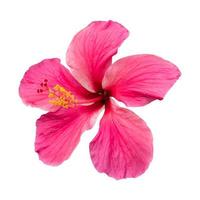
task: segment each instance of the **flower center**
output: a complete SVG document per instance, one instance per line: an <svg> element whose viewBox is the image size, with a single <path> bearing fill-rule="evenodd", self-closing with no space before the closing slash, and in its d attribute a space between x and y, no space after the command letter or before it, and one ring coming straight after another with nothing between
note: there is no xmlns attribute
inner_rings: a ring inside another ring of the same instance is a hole
<svg viewBox="0 0 200 200"><path fill-rule="evenodd" d="M64 108L74 107L76 105L77 101L74 96L70 91L68 91L63 87L57 84L57 85L54 86L53 89L49 89L49 92L48 97L50 98L49 103L56 106L60 106Z"/></svg>
<svg viewBox="0 0 200 200"><path fill-rule="evenodd" d="M101 90L98 92L98 96L99 94L102 98L101 101L104 105L109 98L109 92L104 90Z"/></svg>

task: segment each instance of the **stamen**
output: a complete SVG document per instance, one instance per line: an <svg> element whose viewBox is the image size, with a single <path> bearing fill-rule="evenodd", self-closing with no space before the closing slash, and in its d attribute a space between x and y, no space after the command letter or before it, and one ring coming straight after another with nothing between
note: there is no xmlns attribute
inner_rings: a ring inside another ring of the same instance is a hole
<svg viewBox="0 0 200 200"><path fill-rule="evenodd" d="M74 107L76 105L77 101L74 96L70 91L68 91L63 87L57 84L57 85L54 86L53 89L49 89L49 93L48 97L52 100L49 100L49 103L54 105L56 106L60 106L65 108Z"/></svg>

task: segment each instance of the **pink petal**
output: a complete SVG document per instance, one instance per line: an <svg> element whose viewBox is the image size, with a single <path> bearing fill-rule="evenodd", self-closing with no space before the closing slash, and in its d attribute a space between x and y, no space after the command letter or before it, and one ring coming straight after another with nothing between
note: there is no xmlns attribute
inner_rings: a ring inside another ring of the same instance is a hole
<svg viewBox="0 0 200 200"><path fill-rule="evenodd" d="M97 116L100 109L100 105L91 105L89 106L82 106L74 108L68 109L61 109L55 112L50 112L46 114L41 116L37 121L36 125L37 127L37 131L35 145L35 150L39 155L40 160L47 164L52 165L57 165L61 164L64 160L68 159L71 154L79 142L81 134L86 130L92 128Z"/></svg>
<svg viewBox="0 0 200 200"><path fill-rule="evenodd" d="M166 93L174 84L181 74L177 67L173 64L157 56L153 55L136 55L123 58L115 62L107 71L104 78L103 82L103 86L106 90L110 91L110 94L127 105L130 106L142 106L156 99L162 100Z"/></svg>
<svg viewBox="0 0 200 200"><path fill-rule="evenodd" d="M92 160L94 165L99 172L103 172L112 177L119 179L132 177L136 177L142 174L148 167L153 155L152 137L150 129L147 126L145 122L134 113L126 109L119 107L111 102L109 102L106 108L103 118L101 119L99 131L96 136L90 144L90 151Z"/></svg>
<svg viewBox="0 0 200 200"><path fill-rule="evenodd" d="M67 63L72 69L75 76L79 82L87 88L92 91L98 91L101 87L102 79L106 70L112 61L112 56L116 54L118 48L121 44L128 36L128 30L120 24L116 22L110 21L97 21L92 23L75 35L68 49L66 57Z"/></svg>
<svg viewBox="0 0 200 200"><path fill-rule="evenodd" d="M52 110L57 109L53 105L49 103L49 99L48 96L49 92L48 88L52 89L54 86L58 84L63 87L67 90L71 92L76 98L78 100L88 99L92 96L90 92L89 92L85 89L75 80L67 69L61 64L59 59L55 58L53 59L46 59L41 62L30 67L26 73L25 73L23 78L21 81L19 89L19 93L21 97L24 102L25 103L32 106L39 107L48 110ZM42 92L39 91L41 90Z"/></svg>

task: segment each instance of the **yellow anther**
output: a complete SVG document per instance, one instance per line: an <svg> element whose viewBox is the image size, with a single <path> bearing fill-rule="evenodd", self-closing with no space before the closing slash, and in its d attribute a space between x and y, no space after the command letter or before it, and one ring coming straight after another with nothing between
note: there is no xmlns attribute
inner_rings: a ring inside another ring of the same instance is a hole
<svg viewBox="0 0 200 200"><path fill-rule="evenodd" d="M76 105L77 101L74 96L70 91L68 91L63 87L57 84L57 85L54 86L53 89L49 89L49 92L48 97L52 100L49 100L49 103L56 106L60 106L65 108L74 107Z"/></svg>
<svg viewBox="0 0 200 200"><path fill-rule="evenodd" d="M48 97L51 98L55 97L55 94L51 93L49 93Z"/></svg>
<svg viewBox="0 0 200 200"><path fill-rule="evenodd" d="M54 90L60 90L58 89L62 86L59 86L58 84L54 86Z"/></svg>

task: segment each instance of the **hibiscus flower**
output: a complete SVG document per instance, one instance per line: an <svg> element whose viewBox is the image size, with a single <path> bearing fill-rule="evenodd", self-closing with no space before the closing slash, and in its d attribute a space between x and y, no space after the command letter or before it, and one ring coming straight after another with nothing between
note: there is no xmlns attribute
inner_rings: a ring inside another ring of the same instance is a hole
<svg viewBox="0 0 200 200"><path fill-rule="evenodd" d="M117 179L132 177L136 177L144 173L152 159L153 153L153 144L151 131L143 120L130 110L120 107L114 98L128 106L143 106L156 99L161 100L180 76L180 72L174 64L159 57L154 55L135 55L122 58L112 64L112 56L116 54L119 46L128 36L128 30L119 23L111 21L95 21L76 34L71 43L67 51L66 58L70 71L62 65L58 58L46 59L32 66L28 69L20 83L19 92L20 96L25 104L44 109L50 112L41 116L36 123L37 128L36 133L35 150L39 155L40 160L49 165L58 165L68 159L79 142L83 132L92 128L100 111L105 107L105 111L99 125L99 131L89 146L92 161L97 170Z"/></svg>

